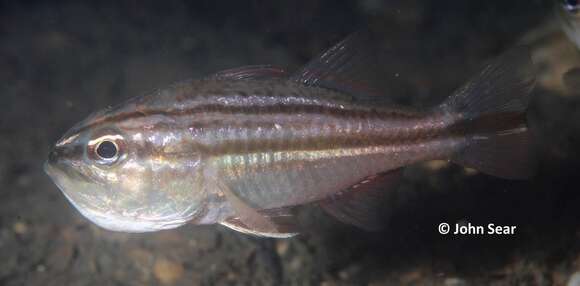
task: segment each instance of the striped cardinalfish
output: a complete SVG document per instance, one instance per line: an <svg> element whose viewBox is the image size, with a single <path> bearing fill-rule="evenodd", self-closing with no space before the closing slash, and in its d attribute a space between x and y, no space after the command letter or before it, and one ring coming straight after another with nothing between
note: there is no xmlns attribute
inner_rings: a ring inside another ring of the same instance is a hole
<svg viewBox="0 0 580 286"><path fill-rule="evenodd" d="M437 159L446 159L491 175L511 179L526 179L534 173L525 113L535 80L533 64L527 50L515 49L500 56L438 106L422 111L380 104L380 91L360 75L370 64L359 34L354 34L324 53L293 74L272 66L250 66L228 70L200 79L182 82L91 115L68 131L54 146L45 165L45 170L70 202L87 218L105 229L127 232L146 232L173 228L186 224L220 224L241 232L266 237L291 237L299 232L291 211L293 207L316 204L341 221L370 230L382 226L376 214L384 207L377 197L395 187L403 167L419 162Z"/></svg>

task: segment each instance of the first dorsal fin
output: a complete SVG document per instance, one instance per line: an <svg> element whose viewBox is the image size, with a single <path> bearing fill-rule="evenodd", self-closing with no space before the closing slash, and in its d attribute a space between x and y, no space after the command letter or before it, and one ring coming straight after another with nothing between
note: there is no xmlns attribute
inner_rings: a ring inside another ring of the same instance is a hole
<svg viewBox="0 0 580 286"><path fill-rule="evenodd" d="M252 65L248 66L244 66L236 68L220 71L211 76L210 78L217 79L242 80L255 79L285 78L289 76L284 69L277 67L269 65Z"/></svg>
<svg viewBox="0 0 580 286"><path fill-rule="evenodd" d="M375 49L377 46L372 44L372 37L370 33L365 31L361 31L352 34L342 41L315 58L299 71L294 74L290 79L303 84L327 88L347 93L355 97L364 98L375 97L381 95L381 79L378 71L378 54Z"/></svg>

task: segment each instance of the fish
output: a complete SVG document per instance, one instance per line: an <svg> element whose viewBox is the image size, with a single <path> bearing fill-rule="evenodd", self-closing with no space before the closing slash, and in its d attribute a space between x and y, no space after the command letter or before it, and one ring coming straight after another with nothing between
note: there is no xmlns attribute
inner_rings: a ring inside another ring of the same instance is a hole
<svg viewBox="0 0 580 286"><path fill-rule="evenodd" d="M302 233L293 210L301 206L317 206L340 221L367 230L379 230L385 225L378 214L386 208L381 198L399 184L404 167L417 163L432 160L447 160L505 179L528 179L534 175L532 140L526 121L526 112L535 81L535 69L527 48L514 48L493 60L439 105L421 110L386 104L381 89L383 75L368 71L379 64L368 54L369 39L362 33L355 33L324 52L294 73L269 65L246 66L218 72L206 77L180 82L92 114L72 127L52 148L44 165L46 172L68 200L82 215L100 227L113 231L136 233L176 228L186 224L203 225L219 224L242 233L263 237L286 238Z"/></svg>
<svg viewBox="0 0 580 286"><path fill-rule="evenodd" d="M555 0L555 13L559 23L562 29L565 33L569 40L573 42L576 46L576 47L580 48L580 1L574 0Z"/></svg>

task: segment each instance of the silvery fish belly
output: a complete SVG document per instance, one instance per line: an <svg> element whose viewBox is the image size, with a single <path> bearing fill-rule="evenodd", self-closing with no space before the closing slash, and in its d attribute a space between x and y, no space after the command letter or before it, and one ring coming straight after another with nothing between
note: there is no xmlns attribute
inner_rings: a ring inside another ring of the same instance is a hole
<svg viewBox="0 0 580 286"><path fill-rule="evenodd" d="M290 74L279 68L268 66L251 66L223 71L202 79L183 82L145 96L134 98L116 107L96 113L76 125L56 143L45 165L46 171L68 199L84 216L100 226L113 231L142 232L174 228L189 222L196 224L220 224L244 233L272 237L291 237L299 232L291 211L293 207L315 203L340 221L371 230L380 228L381 196L396 186L402 168L413 163L435 159L447 159L491 175L512 179L525 179L533 174L525 112L534 82L533 66L525 49L510 51L489 64L476 76L438 106L428 110L418 111L380 105L381 94L372 81L364 79L360 71L372 66L364 49L366 36L354 34L324 53L298 72Z"/></svg>

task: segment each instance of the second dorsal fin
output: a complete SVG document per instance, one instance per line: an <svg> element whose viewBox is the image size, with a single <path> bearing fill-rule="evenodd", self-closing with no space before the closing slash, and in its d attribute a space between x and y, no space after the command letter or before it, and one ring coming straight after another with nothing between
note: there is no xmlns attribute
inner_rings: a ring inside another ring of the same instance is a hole
<svg viewBox="0 0 580 286"><path fill-rule="evenodd" d="M381 79L378 71L378 54L376 50L376 45L372 45L372 37L370 33L365 31L361 31L352 34L342 41L312 60L304 67L296 73L292 75L290 79L303 84L327 88L343 92L359 98L370 98L381 96Z"/></svg>

